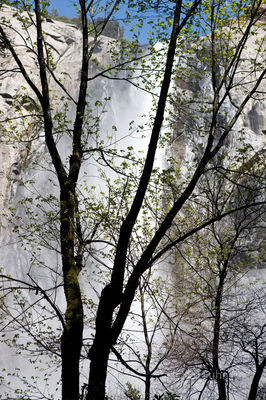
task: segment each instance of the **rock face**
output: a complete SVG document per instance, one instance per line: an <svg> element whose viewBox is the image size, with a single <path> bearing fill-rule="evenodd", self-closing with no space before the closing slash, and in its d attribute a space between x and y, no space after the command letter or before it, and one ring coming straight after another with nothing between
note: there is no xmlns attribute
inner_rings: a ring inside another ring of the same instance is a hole
<svg viewBox="0 0 266 400"><path fill-rule="evenodd" d="M32 141L40 136L40 122L38 125L38 111L37 100L33 92L26 83L22 75L18 72L16 64L4 49L0 53L0 65L3 72L0 77L0 155L1 159L0 172L0 239L7 224L7 218L9 214L9 208L13 206L20 178L21 168L25 169L30 161L32 154L43 142L42 138ZM66 92L75 99L77 95L77 88L79 84L80 64L82 44L82 38L81 31L75 26L47 18L43 24L43 29L47 36L50 51L56 71L56 81L63 81ZM13 44L18 55L31 79L39 87L40 78L36 62L36 56L34 52L35 33L34 22L29 20L29 15L22 13L18 21L16 9L2 5L0 12L0 22L7 32L9 38ZM108 46L113 40L103 35L93 51L97 57L97 63L106 64L109 59ZM62 106L63 96L66 94L54 80L50 77L50 85L55 113ZM97 83L91 82L89 92L90 97L102 97L106 86L103 80L98 79ZM22 117L31 113L35 116L27 119L25 123ZM97 68L96 63L91 69L91 74L95 74ZM72 110L70 105L69 113L70 119ZM93 37L90 41L93 45Z"/></svg>
<svg viewBox="0 0 266 400"><path fill-rule="evenodd" d="M1 229L6 228L4 220L5 220L4 216L7 212L8 208L12 205L12 201L14 197L16 190L16 182L18 181L20 173L20 161L18 155L18 151L10 146L6 144L1 144L0 149L0 157L1 161L0 172L0 185L1 189L0 200L0 207L3 213L1 217Z"/></svg>
<svg viewBox="0 0 266 400"><path fill-rule="evenodd" d="M26 115L31 112L37 111L35 105L36 100L34 94L25 83L24 78L17 71L16 65L4 49L0 59L2 70L5 70L7 65L9 65L9 70L1 74L0 83L0 108L1 112L0 116L1 122L0 155L1 159L0 174L0 207L1 211L0 224L0 238L6 225L6 218L9 214L8 209L13 206L20 177L22 165L26 165L30 153L31 141L37 133L38 130L33 123L34 119L28 121L26 127L18 117ZM59 22L55 24L52 20L45 21L45 27L49 32L51 46L54 50L54 61L59 67L62 72L67 64L73 64L73 73L70 79L65 79L67 83L71 81L75 84L77 81L79 68L75 63L75 59L79 53L80 49L81 36L79 31L73 26L63 24ZM33 81L39 86L39 78L35 63L35 59L31 50L33 43L25 43L23 37L18 35L17 32L22 32L28 29L30 35L34 38L34 29L29 23L25 27L16 17L16 10L6 6L1 6L1 23L5 28L8 27L9 38L15 46L18 55ZM16 136L12 138L12 130Z"/></svg>
<svg viewBox="0 0 266 400"><path fill-rule="evenodd" d="M192 55L188 54L184 57L180 55L180 62L184 70L189 70L186 77L177 79L175 83L176 87L176 96L183 98L183 104L178 104L173 122L175 126L172 145L169 149L170 154L176 154L179 159L188 161L191 157L191 150L196 144L198 148L205 143L205 128L207 132L211 116L208 110L208 106L213 100L213 93L210 60L207 59L211 53L210 45L207 40L199 43L196 53L192 51ZM260 22L254 29L254 36L252 35L248 38L247 43L241 55L241 60L239 64L239 70L234 77L235 88L223 104L219 113L220 121L217 122L222 126L232 118L248 92L252 88L254 81L258 76L255 65L258 56L264 66L265 60L266 47L265 34L265 24ZM254 152L260 151L265 148L266 142L266 116L265 112L266 108L266 79L264 78L261 83L257 94L249 100L229 135L226 146L226 151L235 151L237 142L240 137L245 141L250 144ZM223 77L223 67L216 66L220 71ZM221 91L220 98L225 94L225 88ZM237 44L237 34L233 41ZM243 72L244 78L240 78ZM206 112L201 110L205 107Z"/></svg>

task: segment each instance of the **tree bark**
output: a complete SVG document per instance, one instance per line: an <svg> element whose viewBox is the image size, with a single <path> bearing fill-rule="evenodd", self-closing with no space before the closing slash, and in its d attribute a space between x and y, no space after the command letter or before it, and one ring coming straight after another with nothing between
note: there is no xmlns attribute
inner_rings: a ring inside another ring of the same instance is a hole
<svg viewBox="0 0 266 400"><path fill-rule="evenodd" d="M220 376L217 376L217 380L218 390L219 395L218 400L227 400L226 391L225 381L224 378L220 372Z"/></svg>
<svg viewBox="0 0 266 400"><path fill-rule="evenodd" d="M77 322L73 322L65 329L61 338L61 346L62 368L62 400L79 400L79 368L81 345L81 340L82 330L80 318L77 318Z"/></svg>
<svg viewBox="0 0 266 400"><path fill-rule="evenodd" d="M254 376L252 381L248 398L248 400L256 400L259 383L260 380L265 366L266 366L266 358L265 358L262 363L257 366L256 372Z"/></svg>
<svg viewBox="0 0 266 400"><path fill-rule="evenodd" d="M60 234L63 274L64 280L64 289L67 305L65 316L65 323L61 341L62 373L62 400L79 400L79 370L80 354L82 345L83 325L83 309L80 289L78 279L78 270L76 266L74 250L74 240L75 234L74 230L75 222L75 204L74 202L75 194L68 185L65 190L61 190L60 203Z"/></svg>
<svg viewBox="0 0 266 400"><path fill-rule="evenodd" d="M215 316L213 338L213 369L215 374L214 378L216 379L219 397L218 396L218 400L227 400L226 391L225 379L221 370L219 366L219 349L220 337L221 315L221 307L223 292L224 283L226 276L228 264L228 259L225 259L222 268L219 275L219 282L216 293L214 314Z"/></svg>
<svg viewBox="0 0 266 400"><path fill-rule="evenodd" d="M145 379L145 400L150 400L150 391L151 383L151 379L150 375L147 375Z"/></svg>
<svg viewBox="0 0 266 400"><path fill-rule="evenodd" d="M108 361L110 350L110 345L103 342L98 344L94 349L93 354L90 355L91 362L90 367L90 372L88 390L86 400L103 400L105 397L105 386L107 373Z"/></svg>
<svg viewBox="0 0 266 400"><path fill-rule="evenodd" d="M105 385L107 373L108 360L112 344L113 344L111 332L113 312L119 301L117 295L116 288L109 284L102 291L96 319L96 331L94 341L89 353L89 357L91 361L87 395L86 400L103 400L105 396Z"/></svg>

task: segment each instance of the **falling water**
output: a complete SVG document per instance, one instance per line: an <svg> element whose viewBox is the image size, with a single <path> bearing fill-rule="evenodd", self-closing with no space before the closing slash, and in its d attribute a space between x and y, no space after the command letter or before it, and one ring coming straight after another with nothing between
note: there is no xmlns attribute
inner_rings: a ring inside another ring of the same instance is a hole
<svg viewBox="0 0 266 400"><path fill-rule="evenodd" d="M4 273L22 281L37 282L44 290L61 283L60 272L60 256L58 250L58 227L56 221L50 232L50 243L45 243L45 237L40 237L40 243L23 243L8 221L13 217L13 226L20 225L22 235L24 228L31 223L31 211L48 224L45 214L50 212L57 213L57 204L53 199L51 203L42 202L46 195L58 196L58 188L45 146L43 132L39 131L38 138L31 145L30 149L8 142L1 145L6 159L2 176L9 176L1 182L6 185L5 192L2 187L3 203L7 216L2 218L1 247L1 263ZM88 138L88 146L95 147L101 142L108 143L110 148L126 149L132 146L136 155L142 157L147 145L149 130L146 124L152 103L152 96L123 81L114 81L100 76L96 81L92 80L88 88L88 104L93 109L92 116L100 115L99 125L96 129L97 143L94 135ZM28 392L35 393L37 398L42 392L47 398L54 392L56 398L60 396L56 394L60 377L60 369L57 361L54 365L50 355L46 356L36 353L36 356L25 357L24 353L18 354L12 338L15 334L7 320L5 328L6 335L0 348L0 370L3 370L0 393L5 398L5 392L19 388L17 393L31 381L34 387L28 387ZM76 99L79 74L79 63L81 44L81 33L72 26L46 22L44 26L49 33L52 44L57 50L55 54L58 74L68 71L64 78L66 89ZM55 332L55 341L60 337L60 328L46 302L38 291L26 290L21 305L21 311L36 303L37 307L29 313L29 321L25 321L25 327L28 323L32 331L27 334L37 334L41 340L45 341L45 329ZM80 179L82 185L85 178L88 186L96 186L96 195L106 190L106 183L100 175L97 163L93 157L88 157L82 167ZM62 158L67 162L71 147L67 134L58 136L58 145ZM100 62L107 62L107 46L111 41L103 36L97 50L97 57ZM56 302L58 308L63 312L66 304L60 287L50 298ZM25 335L21 334L18 339L19 344L25 346L25 350L31 352L32 346ZM63 102L60 97L62 94L52 82L54 94L60 99L56 105L57 111L61 112ZM70 103L67 112L67 117L71 126L76 108ZM13 76L9 76L18 88L25 83L14 72ZM116 174L106 166L101 168L111 180ZM12 311L16 304L7 296L7 307ZM81 277L81 286L88 291L88 287ZM28 66L27 56L22 52L21 57ZM45 322L45 315L52 318L48 326ZM34 197L39 205L39 210L31 201ZM2 80L2 91L6 83L6 76ZM10 9L3 9L11 18ZM88 273L93 275L93 271L88 265ZM13 313L19 318L19 310ZM90 70L92 75L99 70ZM53 351L58 351L58 342ZM12 169L13 173L8 175L7 171ZM11 347L5 345L8 340ZM21 286L15 283L10 286ZM33 75L38 73L33 69ZM89 281L88 275L84 281ZM87 378L82 378L85 383ZM29 96L33 95L29 90Z"/></svg>

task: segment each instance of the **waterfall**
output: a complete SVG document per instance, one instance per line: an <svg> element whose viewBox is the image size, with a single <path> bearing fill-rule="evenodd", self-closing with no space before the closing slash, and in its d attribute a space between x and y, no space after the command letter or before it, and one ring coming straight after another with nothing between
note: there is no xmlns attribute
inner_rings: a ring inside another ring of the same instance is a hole
<svg viewBox="0 0 266 400"><path fill-rule="evenodd" d="M58 285L56 292L48 292L58 308L63 313L66 306L61 285L60 258L58 243L59 231L57 218L58 210L57 198L58 187L45 145L43 130L36 127L36 140L23 144L23 138L19 144L10 137L0 144L0 151L2 151L1 197L3 212L1 216L1 266L4 274L11 276L19 281L27 281L29 285L37 282L44 291ZM54 394L55 398L59 397L60 363L56 354L59 350L61 333L59 322L40 291L27 290L22 297L18 294L17 301L19 305L7 295L6 306L18 319L17 327L24 324L29 326L30 332L17 336L13 330L6 329L10 321L3 324L6 333L0 346L0 370L2 370L0 396L5 397L5 393L18 388L17 395L22 395L23 388L37 396L41 394L48 397ZM88 148L99 147L104 143L112 150L117 149L126 153L129 147L134 149L136 159L144 157L150 133L150 129L147 123L152 105L152 96L123 80L117 81L102 77L91 81L88 87L88 102L90 109L92 125L86 129L95 129L95 134L88 137ZM47 20L44 24L44 29L48 32L49 40L55 51L54 55L58 76L62 74L66 90L76 99L79 78L80 66L78 62L81 50L81 33L73 26ZM97 197L108 191L107 179L114 181L118 175L101 159L101 166L97 159L101 157L100 153L92 152L86 156L81 169L80 182L81 197L86 201L87 189ZM28 103L35 105L35 100L30 90L21 89L24 85L23 79L15 71L2 78L0 98L2 109L8 109L6 91L25 97L25 110ZM96 301L103 283L98 281L91 258L80 279L80 283L84 292L91 291L91 302ZM62 98L63 94L55 83L50 81L55 106L54 115L58 115L64 111L71 127L75 113L75 106ZM34 345L30 344L30 334L37 334L41 342L53 347L54 359L41 350L32 356ZM61 156L67 163L71 148L71 143L67 134L59 132L57 140ZM100 63L107 63L110 40L103 36L99 44L95 55ZM2 12L17 25L18 21L12 17L12 9L3 6ZM27 67L33 68L27 54L22 50L19 55ZM82 384L87 382L88 367L86 359L83 366ZM20 319L20 312L33 306L27 320ZM92 320L84 333L85 338L91 335ZM122 159L118 156L113 158L114 165L120 166ZM96 66L90 70L91 76L100 71ZM25 284L17 282L9 285L25 288ZM34 235L37 240L36 224L38 224L39 242L33 241ZM7 90L10 79L16 84ZM32 68L32 73L36 80L38 71ZM51 336L51 342L45 338L47 334ZM28 359L23 353L31 354ZM103 180L102 173L107 174ZM80 209L84 211L85 204ZM139 173L136 166L135 173ZM32 239L26 240L31 235ZM50 319L47 324L46 318Z"/></svg>

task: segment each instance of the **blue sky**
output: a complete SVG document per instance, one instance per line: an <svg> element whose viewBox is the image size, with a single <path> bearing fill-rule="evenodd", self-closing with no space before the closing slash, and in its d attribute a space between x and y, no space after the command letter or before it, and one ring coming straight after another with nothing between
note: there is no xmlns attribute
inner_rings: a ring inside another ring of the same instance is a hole
<svg viewBox="0 0 266 400"><path fill-rule="evenodd" d="M50 8L51 11L53 7L56 8L59 14L59 15L63 15L69 17L73 17L75 14L75 7L74 5L75 1L71 0L53 0L51 1L50 2L51 5Z"/></svg>
<svg viewBox="0 0 266 400"><path fill-rule="evenodd" d="M74 5L74 3L77 1L73 0L51 0L50 3L49 11L50 11L54 8L56 8L58 12L59 16L60 15L66 16L70 18L75 16L76 14L76 9ZM124 26L125 29L124 36L131 39L132 35L130 32L130 27ZM120 10L117 15L121 18L123 17L123 9L122 12ZM123 23L120 24L123 25Z"/></svg>
<svg viewBox="0 0 266 400"><path fill-rule="evenodd" d="M59 15L65 16L70 18L76 16L76 9L74 5L77 0L51 0L49 9L50 13L54 7L57 9ZM139 42L143 44L148 43L147 36L151 26L147 24L147 20L150 19L156 22L157 18L161 19L163 16L156 13L156 12L152 15L148 16L148 19L143 21L144 23L142 29L139 30L140 34L138 38ZM125 15L125 7L121 6L123 7L116 13L116 17L122 26L124 26L124 36L128 39L133 39L133 34L130 30L131 27L134 26L137 21L132 20L131 26L128 24L124 25L122 21L121 21ZM138 33L137 27L134 33Z"/></svg>

